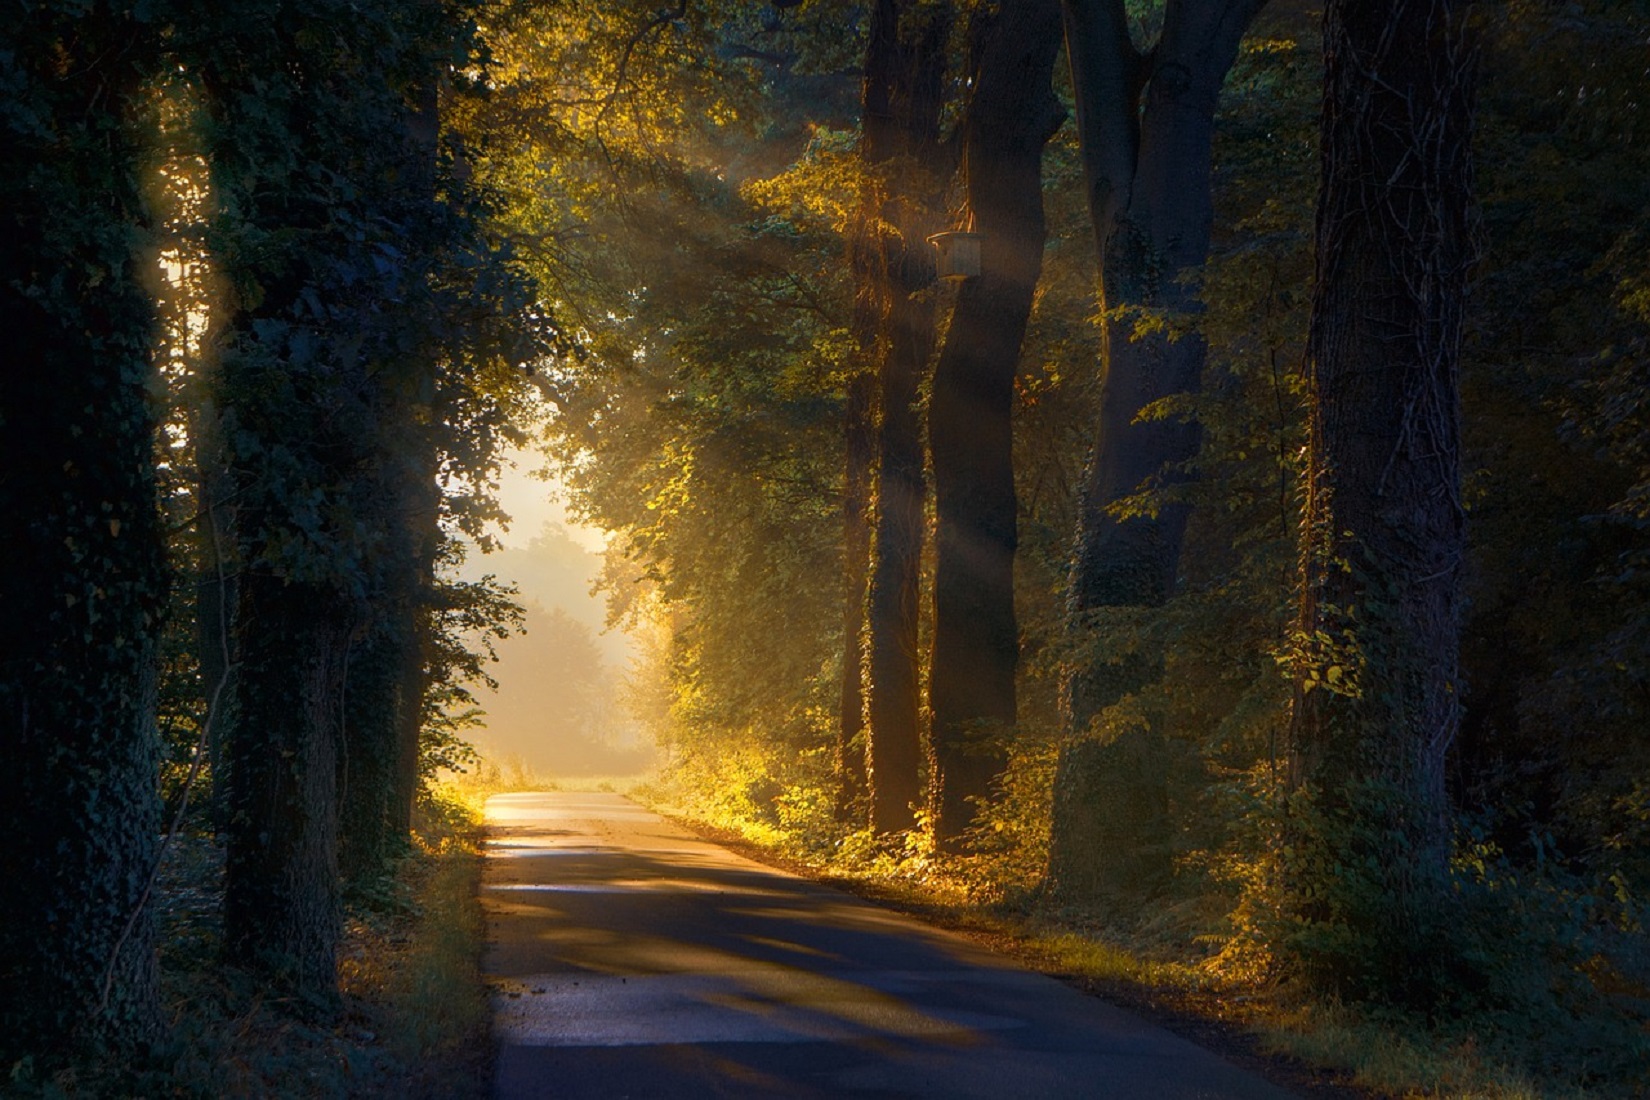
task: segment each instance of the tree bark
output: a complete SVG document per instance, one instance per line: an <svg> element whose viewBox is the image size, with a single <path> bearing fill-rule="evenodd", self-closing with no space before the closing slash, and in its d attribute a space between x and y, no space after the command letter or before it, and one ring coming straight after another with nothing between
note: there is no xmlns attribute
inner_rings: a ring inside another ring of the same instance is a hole
<svg viewBox="0 0 1650 1100"><path fill-rule="evenodd" d="M862 196L862 223L877 242L869 275L879 318L876 351L879 358L874 516L868 590L864 691L872 827L881 834L912 828L921 796L918 631L921 554L924 540L924 471L918 404L920 382L935 345L935 307L930 297L917 293L934 281L933 259L926 238L934 227L933 212L946 176L939 127L950 15L949 8L877 0L864 75L862 155L868 192Z"/></svg>
<svg viewBox="0 0 1650 1100"><path fill-rule="evenodd" d="M143 904L157 853L156 646L168 591L153 474L153 423L148 401L155 306L141 279L154 260L139 247L145 219L136 124L144 81L159 70L156 42L121 11L98 5L15 8L0 31L9 91L0 123L0 328L7 345L0 376L0 658L0 806L0 1067L30 1054L44 1071L82 1044L96 1054L131 1049L158 1036L162 1026L150 909Z"/></svg>
<svg viewBox="0 0 1650 1100"><path fill-rule="evenodd" d="M421 748L430 675L432 618L434 613L437 558L441 542L441 491L434 475L441 466L440 445L426 425L441 418L429 403L420 400L417 408L402 418L407 432L398 485L397 537L404 541L398 550L405 573L398 603L402 639L397 673L392 785L387 824L395 844L404 845L409 838L421 780ZM428 204L427 216L442 204L440 181L441 98L446 75L438 68L417 86L415 107L407 112L409 174L416 182L413 201ZM434 339L418 353L415 390L436 394L447 350ZM442 236L432 253L452 247L452 239ZM439 14L440 5L424 0L425 6Z"/></svg>
<svg viewBox="0 0 1650 1100"><path fill-rule="evenodd" d="M333 996L336 982L336 947L340 924L336 794L344 673L350 621L339 613L340 595L325 587L291 581L255 566L242 575L237 619L242 670L236 679L238 721L226 746L230 779L224 919L226 956L270 973L295 990L324 1004ZM242 512L250 531L271 530L253 509ZM247 553L246 561L259 561L260 553Z"/></svg>
<svg viewBox="0 0 1650 1100"><path fill-rule="evenodd" d="M425 715L425 698L429 683L431 594L433 590L433 574L426 573L420 577L418 616L412 624L413 634L410 645L402 648L396 723L394 787L389 808L389 826L403 840L410 836L421 782L421 752Z"/></svg>
<svg viewBox="0 0 1650 1100"><path fill-rule="evenodd" d="M1136 726L1110 743L1088 738L1094 717L1156 676L1155 662L1119 655L1088 636L1093 611L1107 607L1160 605L1174 590L1187 514L1183 506L1168 504L1154 514L1118 518L1113 509L1122 500L1185 476L1179 468L1196 454L1199 433L1192 422L1140 418L1142 410L1166 397L1198 390L1206 347L1194 332L1175 339L1159 331L1135 338L1134 325L1142 308L1187 317L1201 311L1196 286L1185 280L1206 258L1211 224L1211 147L1218 96L1243 34L1265 0L1169 0L1159 41L1148 53L1135 47L1122 0L1065 0L1066 29L1089 205L1101 264L1102 380L1096 442L1084 479L1077 546L1068 595L1071 630L1086 643L1066 678L1063 703L1066 740L1058 769L1050 867L1051 885L1066 895L1094 896L1139 888L1167 871L1166 806L1160 730Z"/></svg>
<svg viewBox="0 0 1650 1100"><path fill-rule="evenodd" d="M981 275L962 282L935 372L929 411L929 432L936 504L935 614L930 677L930 809L937 843L951 849L964 836L1007 761L1004 739L1016 723L1016 677L1019 649L1013 590L1017 519L1012 450L1013 391L1021 346L1040 274L1046 232L1041 191L1042 150L1065 116L1050 84L1061 37L1058 0L1007 0L975 28L973 91L963 125L963 170L973 231L983 234Z"/></svg>
<svg viewBox="0 0 1650 1100"><path fill-rule="evenodd" d="M843 663L835 765L837 779L835 813L839 822L850 823L864 820L868 790L864 706L864 668L867 582L871 546L870 491L875 434L872 417L876 378L869 371L860 371L850 380L845 403L845 467L843 505L844 550ZM874 337L868 334L861 341L863 347L874 347ZM855 271L862 286L867 280L864 272ZM874 317L866 327L874 330Z"/></svg>
<svg viewBox="0 0 1650 1100"><path fill-rule="evenodd" d="M271 977L314 1006L335 1003L339 904L337 792L349 639L368 622L372 549L383 507L371 479L384 439L387 331L406 320L382 307L398 298L359 274L376 270L372 244L358 227L394 216L380 191L389 176L381 106L392 99L384 85L364 79L359 43L311 36L326 12L293 13L273 28L248 26L231 10L220 24L181 27L176 48L202 85L211 115L213 192L225 213L221 267L242 308L228 319L216 398L222 411L224 449L238 499L235 716L224 746L229 782L224 912L226 955Z"/></svg>
<svg viewBox="0 0 1650 1100"><path fill-rule="evenodd" d="M415 641L410 637L411 625L403 610L408 593L387 594L380 610L384 617L348 648L343 690L343 719L338 787L339 817L339 868L345 888L355 890L369 889L384 877L392 857L401 849L407 834L397 826L393 811L397 791L402 679L405 662L404 650Z"/></svg>
<svg viewBox="0 0 1650 1100"><path fill-rule="evenodd" d="M191 422L195 435L196 483L198 496L200 556L196 608L196 640L202 688L209 707L210 730L206 747L210 785L210 814L214 829L220 832L226 820L227 758L224 749L230 727L234 724L233 695L227 681L235 665L233 620L238 598L238 568L235 558L235 509L233 503L233 480L226 461L214 408L208 401Z"/></svg>
<svg viewBox="0 0 1650 1100"><path fill-rule="evenodd" d="M410 485L406 523L413 540L414 587L407 628L410 632L409 644L402 648L398 690L395 787L390 810L390 826L405 838L411 828L421 779L420 756L425 717L425 697L429 687L437 557L440 544L440 489L426 467L415 471L416 480Z"/></svg>
<svg viewBox="0 0 1650 1100"><path fill-rule="evenodd" d="M370 619L354 647L346 681L345 722L340 778L340 871L351 889L369 888L386 874L392 858L406 850L418 780L418 754L425 683L425 636L439 507L434 471L440 466L430 425L441 352L426 335L395 364L407 377L378 394L381 428L374 459L379 540L366 565L372 578ZM438 83L432 78L418 87L416 105L403 112L407 140L395 158L406 188L386 205L397 213L407 239L416 242L433 221L438 208L437 179L439 144ZM403 276L386 287L386 297L403 297L421 281Z"/></svg>
<svg viewBox="0 0 1650 1100"><path fill-rule="evenodd" d="M1459 351L1467 276L1475 254L1470 146L1475 62L1463 0L1332 0L1325 11L1325 82L1316 279L1307 357L1310 412L1302 584L1289 780L1298 795L1292 827L1300 856L1290 875L1299 911L1310 919L1349 927L1357 945L1344 954L1306 948L1307 965L1349 992L1425 1001L1445 987L1453 893L1449 883L1450 817L1444 785L1444 756L1458 729L1461 693L1458 669L1464 520L1460 491Z"/></svg>

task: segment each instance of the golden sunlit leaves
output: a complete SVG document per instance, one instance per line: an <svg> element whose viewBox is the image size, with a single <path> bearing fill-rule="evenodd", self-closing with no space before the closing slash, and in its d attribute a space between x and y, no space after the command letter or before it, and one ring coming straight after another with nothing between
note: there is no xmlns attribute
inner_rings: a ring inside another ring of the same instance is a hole
<svg viewBox="0 0 1650 1100"><path fill-rule="evenodd" d="M858 206L857 199L863 184L862 162L857 152L857 135L850 131L836 131L818 124L802 157L789 169L775 176L750 181L741 188L741 194L759 208L782 215L802 228L814 221L817 228L844 235Z"/></svg>

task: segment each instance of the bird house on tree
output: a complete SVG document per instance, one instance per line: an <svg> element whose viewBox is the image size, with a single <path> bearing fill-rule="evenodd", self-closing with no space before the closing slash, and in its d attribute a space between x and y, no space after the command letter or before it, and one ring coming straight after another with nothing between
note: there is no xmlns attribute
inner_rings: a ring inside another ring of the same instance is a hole
<svg viewBox="0 0 1650 1100"><path fill-rule="evenodd" d="M981 275L981 243L984 238L983 234L961 231L948 231L935 234L927 238L937 251L936 271L940 278L954 281L958 281Z"/></svg>

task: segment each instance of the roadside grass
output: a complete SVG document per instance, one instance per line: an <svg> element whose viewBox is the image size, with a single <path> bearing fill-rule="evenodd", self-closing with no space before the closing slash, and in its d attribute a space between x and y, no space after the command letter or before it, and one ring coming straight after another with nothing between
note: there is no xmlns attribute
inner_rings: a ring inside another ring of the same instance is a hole
<svg viewBox="0 0 1650 1100"><path fill-rule="evenodd" d="M490 1093L492 1048L488 999L479 969L483 927L477 892L480 869L480 815L460 793L444 790L421 817L411 851L382 890L348 904L339 960L341 997L334 1005L309 1004L275 995L249 974L222 960L220 916L223 851L205 836L178 836L169 851L155 894L163 1001L169 1019L168 1035L145 1057L120 1064L78 1064L40 1076L28 1065L10 1068L10 1080L0 1080L0 1095L58 1100L150 1098L393 1098L397 1100L478 1100Z"/></svg>
<svg viewBox="0 0 1650 1100"><path fill-rule="evenodd" d="M1440 1035L1416 1034L1396 1024L1369 1018L1340 1005L1310 1002L1296 1006L1274 1005L1253 1022L1268 1048L1309 1062L1344 1069L1354 1083L1387 1095L1445 1100L1554 1100L1601 1095L1559 1086L1542 1087L1527 1074L1491 1056L1471 1040L1452 1040Z"/></svg>
<svg viewBox="0 0 1650 1100"><path fill-rule="evenodd" d="M1259 976L1240 980L1214 971L1195 950L1176 950L1157 935L1131 939L1130 931L1091 926L1077 929L1035 909L995 923L1012 927L1003 949L1043 971L1067 979L1095 993L1156 1017L1200 1042L1208 1038L1196 1020L1239 1038L1242 1049L1307 1069L1328 1092L1339 1087L1347 1094L1417 1100L1623 1100L1650 1095L1650 1065L1636 1073L1599 1073L1530 1022L1492 1015L1431 1019L1361 1008ZM1546 1073L1532 1072L1531 1065L1545 1066Z"/></svg>
<svg viewBox="0 0 1650 1100"><path fill-rule="evenodd" d="M481 867L481 805L459 791L439 787L424 808L407 879L416 915L411 929L392 919L372 950L363 951L360 997L383 1004L382 1041L401 1070L385 1095L424 1097L483 1097L491 1091L490 1003L479 965L485 930L478 892Z"/></svg>
<svg viewBox="0 0 1650 1100"><path fill-rule="evenodd" d="M1205 945L1183 933L1190 921L1159 913L1143 920L1049 908L1033 889L982 890L976 868L957 874L916 842L890 847L854 833L826 845L772 821L756 820L695 798L666 781L639 786L631 793L650 807L767 862L801 873L971 936L1023 962L1150 1017L1307 1095L1425 1100L1616 1100L1650 1096L1650 1063L1635 1072L1592 1065L1561 1036L1543 1033L1540 1023L1487 1013L1477 1017L1429 1020L1370 1011L1317 996L1274 977L1264 965L1218 967ZM1632 1036L1603 1015L1571 1019L1565 1029L1623 1049L1650 1045L1650 1032Z"/></svg>

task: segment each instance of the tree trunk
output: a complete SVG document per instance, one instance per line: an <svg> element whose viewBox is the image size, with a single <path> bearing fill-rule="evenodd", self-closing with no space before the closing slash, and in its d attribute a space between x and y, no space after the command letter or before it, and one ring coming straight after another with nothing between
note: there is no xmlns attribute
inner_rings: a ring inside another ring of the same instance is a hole
<svg viewBox="0 0 1650 1100"><path fill-rule="evenodd" d="M862 156L867 180L861 219L875 236L875 258L870 272L879 318L875 501L868 591L864 694L872 827L883 834L912 828L920 796L921 736L919 717L918 617L925 486L918 402L920 382L935 344L935 309L930 297L916 293L934 281L933 262L926 239L933 226L933 213L945 176L938 124L951 16L948 7L911 5L907 12L897 0L877 0L868 50L864 88Z"/></svg>
<svg viewBox="0 0 1650 1100"><path fill-rule="evenodd" d="M384 877L390 861L405 840L405 829L397 829L392 810L397 788L402 676L405 660L403 650L412 643L408 624L392 598L386 600L388 614L349 648L344 682L343 719L338 787L339 815L339 869L346 889L369 889Z"/></svg>
<svg viewBox="0 0 1650 1100"><path fill-rule="evenodd" d="M1004 739L1016 722L1016 677L1019 649L1013 585L1018 517L1012 457L1013 390L1020 349L1040 274L1046 232L1041 189L1042 149L1065 115L1051 88L1054 61L1060 45L1060 11L1057 0L1008 0L976 27L974 56L978 58L963 134L963 168L973 231L983 234L981 274L962 283L935 372L929 411L929 430L936 502L935 616L930 681L930 806L937 843L952 848L969 828L1007 760Z"/></svg>
<svg viewBox="0 0 1650 1100"><path fill-rule="evenodd" d="M366 245L339 213L340 192L317 186L324 176L283 166L328 164L361 101L300 94L307 82L334 81L367 92L355 74L339 68L346 55L306 48L306 29L296 16L273 31L254 34L235 22L184 28L177 49L202 82L211 115L213 190L224 212L223 272L245 307L227 318L216 398L222 410L223 442L236 493L237 586L233 723L222 746L228 775L224 919L226 958L262 971L313 1006L334 1003L339 912L337 787L348 640L366 619L367 558L377 504L363 488L381 432L377 385L362 352L373 332L363 284L352 272L371 269ZM377 151L361 139L351 154Z"/></svg>
<svg viewBox="0 0 1650 1100"><path fill-rule="evenodd" d="M871 540L869 517L871 468L875 435L872 414L876 379L870 372L860 371L849 383L845 408L845 469L843 503L844 550L843 663L835 768L837 779L835 812L837 820L846 824L865 820L867 784L863 678L864 672L866 596ZM874 345L874 338L867 338L861 346Z"/></svg>
<svg viewBox="0 0 1650 1100"><path fill-rule="evenodd" d="M96 4L74 15L59 5L12 10L0 32L0 51L6 55L7 109L0 116L0 320L7 353L0 375L0 661L0 822L0 1068L30 1054L46 1070L74 1047L129 1049L156 1037L162 1029L151 913L142 903L157 854L156 646L167 586L153 475L153 423L147 399L155 308L140 279L154 261L133 247L145 218L134 116L156 45L142 28Z"/></svg>
<svg viewBox="0 0 1650 1100"><path fill-rule="evenodd" d="M385 874L392 858L406 850L417 783L418 733L422 725L426 628L439 503L437 486L430 471L437 465L424 424L430 410L389 399L385 419L389 426L374 497L380 504L381 538L368 564L373 577L369 623L352 644L345 685L343 749L339 781L340 867L347 887L368 888Z"/></svg>
<svg viewBox="0 0 1650 1100"><path fill-rule="evenodd" d="M227 943L242 958L287 978L312 1001L332 999L338 900L338 779L345 768L351 871L370 875L400 833L400 705L419 574L419 538L405 520L434 478L433 447L441 428L425 423L440 340L457 326L431 317L446 302L433 269L452 223L436 209L435 75L448 64L438 8L367 3L341 24L332 10L291 9L270 28L227 17L219 26L179 26L178 47L210 98L214 190L239 237L223 249L225 280L244 302L221 371L228 448L240 493L239 710L230 752L231 814L225 908ZM364 639L360 708L343 742L351 638Z"/></svg>
<svg viewBox="0 0 1650 1100"><path fill-rule="evenodd" d="M891 303L889 342L881 369L873 550L867 598L867 637L865 699L868 780L871 791L873 829L881 834L912 828L921 793L920 666L918 650L921 556L924 538L924 473L917 403L920 380L935 341L933 304L906 296ZM920 263L912 256L903 267Z"/></svg>
<svg viewBox="0 0 1650 1100"><path fill-rule="evenodd" d="M1288 869L1300 914L1350 930L1346 950L1307 947L1302 953L1309 967L1348 992L1426 1002L1448 984L1446 938L1454 909L1448 875L1450 825L1443 760L1458 727L1461 693L1458 666L1464 521L1460 492L1459 348L1467 274L1474 255L1470 142L1475 67L1463 0L1332 0L1325 12L1326 63L1316 280L1308 348L1310 414L1301 614L1290 764L1297 860Z"/></svg>
<svg viewBox="0 0 1650 1100"><path fill-rule="evenodd" d="M236 679L238 720L226 745L230 778L224 918L227 957L268 971L300 993L324 1003L334 995L336 942L339 932L337 780L342 694L349 624L336 610L342 601L336 592L272 575L267 569L250 569L240 580L239 649L244 666ZM249 517L251 530L262 530L261 517Z"/></svg>
<svg viewBox="0 0 1650 1100"><path fill-rule="evenodd" d="M433 576L425 575L420 581L420 609L412 628L414 632L411 644L402 649L396 729L394 786L389 811L390 827L403 839L410 835L421 781L421 749L425 715L425 698L429 682L430 595L433 588Z"/></svg>
<svg viewBox="0 0 1650 1100"><path fill-rule="evenodd" d="M201 545L196 608L196 640L202 688L209 708L207 719L211 724L206 747L210 785L210 814L214 829L220 832L226 819L227 759L223 749L232 723L234 695L227 682L235 665L233 619L238 598L238 569L235 557L235 508L231 502L233 482L219 436L220 427L209 402L190 424L195 432L196 481L199 508L198 535Z"/></svg>
<svg viewBox="0 0 1650 1100"><path fill-rule="evenodd" d="M1263 0L1169 0L1160 39L1148 55L1130 39L1123 0L1065 0L1066 24L1089 206L1101 258L1102 384L1095 446L1085 477L1068 603L1072 631L1081 639L1092 633L1092 612L1109 607L1160 605L1175 589L1186 510L1170 503L1155 514L1118 518L1112 509L1122 500L1184 476L1178 468L1195 455L1199 436L1194 424L1157 418L1139 422L1141 411L1164 398L1197 391L1206 351L1200 336L1133 335L1141 308L1185 317L1201 311L1196 287L1183 279L1206 258L1211 224L1211 147L1218 96L1243 34ZM1120 653L1088 637L1063 686L1065 741L1058 767L1050 862L1050 885L1063 896L1092 898L1136 890L1168 873L1167 807L1161 730L1138 725L1107 739L1089 736L1096 716L1158 676L1156 662Z"/></svg>
<svg viewBox="0 0 1650 1100"><path fill-rule="evenodd" d="M409 624L410 642L401 652L397 727L395 791L390 809L391 826L404 837L411 828L414 808L420 785L420 755L425 716L425 700L430 678L432 619L435 605L436 563L441 537L439 518L441 504L439 487L427 469L420 469L410 489L407 526L414 539L413 548L415 573Z"/></svg>
<svg viewBox="0 0 1650 1100"><path fill-rule="evenodd" d="M398 484L400 510L396 517L406 573L399 603L401 642L397 674L392 786L387 825L397 846L408 842L421 778L421 747L431 655L430 634L435 599L436 561L442 537L440 518L442 500L435 473L442 466L438 442L422 424L442 419L433 407L422 407L404 418L408 436ZM417 87L416 107L407 113L409 173L417 182L414 195L433 210L441 204L439 177L441 119L442 69L438 69ZM433 342L419 353L415 390L436 394L446 352ZM440 247L450 247L450 238L441 237ZM439 12L439 5L424 0L426 6Z"/></svg>

